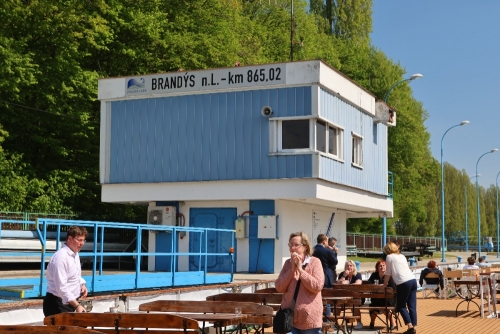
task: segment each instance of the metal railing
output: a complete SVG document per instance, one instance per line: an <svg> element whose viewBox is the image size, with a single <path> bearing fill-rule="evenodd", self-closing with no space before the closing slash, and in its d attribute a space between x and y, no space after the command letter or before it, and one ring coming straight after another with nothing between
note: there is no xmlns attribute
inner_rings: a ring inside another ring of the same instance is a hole
<svg viewBox="0 0 500 334"><path fill-rule="evenodd" d="M46 290L45 269L45 263L48 257L55 253L62 245L61 238L65 238L66 234L62 235L63 230L72 225L82 226L94 231L88 243L92 246L90 250L86 249L79 252L80 258L89 258L92 263L92 270L88 286L89 292L112 291L119 288L118 280L124 279L115 275L103 275L103 268L104 258L129 256L135 258L135 273L132 284L121 286L129 286L130 290L142 288L155 288L167 286L189 285L232 282L234 270L234 253L229 249L208 252L209 234L213 237L213 233L231 233L231 248L234 249L234 230L224 229L199 228L142 224L120 223L50 219L38 219L34 221L21 221L33 228L40 243L40 252L14 251L4 251L0 253L4 257L12 256L33 257L40 257L40 275L36 292L36 296L43 296ZM111 230L126 230L135 231L136 237L135 250L130 252L124 251L106 251L105 242L105 233ZM172 236L168 251L156 252L143 252L143 232L150 232L158 233L168 233ZM161 256L168 259L168 270L156 274L161 278L155 286L154 277L147 277L151 272L141 273L141 258L147 256ZM195 251L182 252L178 251L178 241L180 232L188 234L199 234L199 248ZM218 273L211 272L207 269L209 259L217 259L221 257L229 257L230 264L230 273L221 273L219 278L214 278ZM179 264L184 257L188 257L184 264L190 265L189 257L195 257L197 265L196 271L185 270L179 271ZM11 282L18 286L32 281L28 280L0 280L0 287L6 287ZM3 224L19 223L15 220L0 220L0 241L2 237ZM107 279L117 283L113 284L100 284ZM55 237L52 241L48 235L54 236L54 232L48 232L55 229ZM211 279L207 279L207 274L211 274ZM49 252L48 241L51 245Z"/></svg>
<svg viewBox="0 0 500 334"><path fill-rule="evenodd" d="M346 232L346 239L347 241L346 245L356 245L358 249L369 250L381 250L384 246L381 241L383 236L380 234L362 234L358 233ZM433 237L404 236L399 235L387 235L387 241L397 241L401 245L408 243L420 243L427 244L433 246L436 250L440 249L441 245L441 238Z"/></svg>

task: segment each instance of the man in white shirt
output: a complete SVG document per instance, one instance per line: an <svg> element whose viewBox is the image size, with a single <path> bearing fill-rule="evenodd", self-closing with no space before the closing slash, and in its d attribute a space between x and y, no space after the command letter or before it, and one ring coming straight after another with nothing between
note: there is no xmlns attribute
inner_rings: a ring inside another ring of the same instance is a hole
<svg viewBox="0 0 500 334"><path fill-rule="evenodd" d="M44 299L43 306L44 315L48 316L65 312L77 312L79 313L86 312L84 307L79 303L78 298L87 296L87 288L85 284L85 280L81 277L81 268L80 259L78 254L85 242L88 232L84 227L72 226L67 231L66 243L52 257L48 265L46 275L48 283L47 289L47 293Z"/></svg>
<svg viewBox="0 0 500 334"><path fill-rule="evenodd" d="M483 257L479 257L477 266L481 269L482 268L488 267L491 266L487 263L486 263L484 258Z"/></svg>

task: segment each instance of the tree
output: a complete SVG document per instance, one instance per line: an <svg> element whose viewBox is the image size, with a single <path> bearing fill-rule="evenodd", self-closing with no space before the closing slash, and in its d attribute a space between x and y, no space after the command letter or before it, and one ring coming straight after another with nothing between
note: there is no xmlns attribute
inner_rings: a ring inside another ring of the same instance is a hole
<svg viewBox="0 0 500 334"><path fill-rule="evenodd" d="M325 32L333 34L341 39L368 44L370 39L370 34L372 31L372 10L373 4L372 0L311 0L310 3L311 12L326 19L328 23L326 24Z"/></svg>

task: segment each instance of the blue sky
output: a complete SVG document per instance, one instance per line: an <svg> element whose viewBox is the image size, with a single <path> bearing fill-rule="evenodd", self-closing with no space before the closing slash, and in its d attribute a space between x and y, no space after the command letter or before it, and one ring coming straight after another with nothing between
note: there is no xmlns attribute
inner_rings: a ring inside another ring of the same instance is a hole
<svg viewBox="0 0 500 334"><path fill-rule="evenodd" d="M431 136L431 146L432 155L441 162L441 138L448 128L468 119L470 124L452 129L446 135L443 142L444 161L448 162L459 170L465 170L470 177L476 174L476 163L480 156L494 148L500 148L500 0L465 1L449 0L421 0L417 1L399 0L374 0L372 44L405 69L408 77L415 73L422 73L424 78L410 82L414 97L422 103L429 116L425 124ZM495 184L497 175L500 171L500 152L485 155L478 164L479 184L486 188Z"/></svg>

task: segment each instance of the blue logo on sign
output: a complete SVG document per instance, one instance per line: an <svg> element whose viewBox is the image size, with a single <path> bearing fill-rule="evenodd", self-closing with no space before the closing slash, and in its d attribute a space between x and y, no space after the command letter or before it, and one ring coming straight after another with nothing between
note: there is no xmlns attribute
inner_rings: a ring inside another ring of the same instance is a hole
<svg viewBox="0 0 500 334"><path fill-rule="evenodd" d="M146 92L145 83L145 79L143 78L135 79L137 78L131 78L133 79L129 79L127 83L127 93L141 93Z"/></svg>

